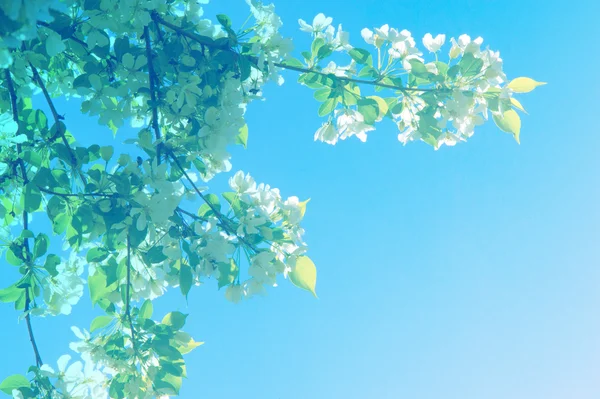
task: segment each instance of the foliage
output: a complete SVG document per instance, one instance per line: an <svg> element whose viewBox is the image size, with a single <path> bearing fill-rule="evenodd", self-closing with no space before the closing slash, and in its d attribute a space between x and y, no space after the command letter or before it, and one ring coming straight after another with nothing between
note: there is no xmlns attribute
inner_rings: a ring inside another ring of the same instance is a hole
<svg viewBox="0 0 600 399"><path fill-rule="evenodd" d="M272 6L248 0L254 24L235 30L228 16L218 15L215 22L201 18L203 0L39 0L23 2L17 0L0 3L0 150L0 237L6 262L19 270L21 278L0 290L0 301L13 303L26 321L36 361L27 374L9 376L0 385L2 391L16 398L140 398L177 395L187 370L182 356L201 344L182 331L188 316L176 311L154 320L152 301L174 286L186 297L192 288L212 278L232 303L265 291L266 286L276 286L279 275L316 296L316 267L307 255L301 224L308 201L282 197L279 191L239 171L229 179L230 191L215 195L198 185L231 168L229 146L248 144L248 127L243 119L248 102L262 98L262 86L271 80L283 84L282 69L299 72L298 82L314 90L320 116L327 118L314 137L331 145L354 135L364 142L375 124L387 118L397 124L401 143L418 140L437 148L467 140L490 113L498 126L519 140L521 103L512 97L542 84L526 77L507 82L498 52L481 48L482 40L463 35L451 41L448 59L440 56L446 35L424 35L423 44L434 59L427 62L409 31L389 28L363 29L362 37L372 50L351 46L348 33L332 25L332 19L319 13L310 24L300 19L300 29L312 35L312 47L293 59L291 39L280 36L281 21ZM43 362L32 328L32 316L69 315L87 286L92 302L105 312L93 320L89 330L72 328L78 339L70 348L82 358L71 363L70 355L62 356L55 367ZM139 129L136 137L126 138L125 143L136 148L118 155L114 146L81 146L52 101L58 96L81 98L81 112L95 117L116 134L126 122ZM49 251L51 238L31 222L33 215L50 220L52 240L63 238L67 259ZM41 93L51 113L33 107L31 98ZM185 200L200 199L203 204L196 210L186 209ZM345 55L350 64L339 67L331 58Z"/></svg>

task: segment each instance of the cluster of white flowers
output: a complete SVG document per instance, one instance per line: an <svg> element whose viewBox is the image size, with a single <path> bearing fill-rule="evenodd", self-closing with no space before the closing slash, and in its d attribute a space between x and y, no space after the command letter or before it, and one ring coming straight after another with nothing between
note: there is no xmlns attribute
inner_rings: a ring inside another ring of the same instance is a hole
<svg viewBox="0 0 600 399"><path fill-rule="evenodd" d="M366 28L361 31L361 34L366 43L373 45L378 49L387 48L391 60L397 59L401 61L405 70L410 71L411 67L410 60L412 59L423 60L419 57L423 54L416 48L416 43L410 32L407 30L398 31L397 29L391 28L386 24L379 28L375 28L374 32Z"/></svg>
<svg viewBox="0 0 600 399"><path fill-rule="evenodd" d="M450 38L452 45L447 63L440 61L438 55L447 39L442 33L434 36L428 32L422 39L423 46L436 57L428 63L409 30L400 30L384 25L373 30L366 28L361 32L364 41L377 49L377 65L373 66L381 78L399 76L397 70L403 70L421 79L422 92L413 85L407 90L399 90L402 95L388 99L400 104L389 113L400 131L398 138L403 144L415 140L423 140L437 148L443 145L453 145L472 136L475 127L487 121L491 101L495 102L491 110L493 114L501 115L510 108L512 91L504 85L507 79L502 69L502 61L498 52L480 48L484 40L479 37L473 40L467 35L461 35L458 39ZM368 132L375 129L371 123L366 123L364 115L357 108L344 104L342 109L335 108L328 120L315 132L315 139L330 144L354 136L364 142ZM336 49L350 51L354 48L348 44L348 37L339 30L337 36L333 34L332 19L319 13L311 24L299 19L301 30L312 34L315 38L322 37ZM344 78L353 78L357 73L354 59L350 65L342 68L332 61L320 71ZM427 98L426 94L434 89L447 95ZM469 62L474 71L468 71ZM385 100L380 98L380 106ZM463 73L463 66L468 73ZM376 120L381 120L381 114Z"/></svg>
<svg viewBox="0 0 600 399"><path fill-rule="evenodd" d="M332 24L333 20L331 17L326 17L323 13L319 13L313 20L312 25L310 25L302 19L299 20L300 28L302 31L310 33L315 37L324 39L326 44L330 45L333 51L346 51L352 49L352 47L349 43L349 33L345 31L344 32L341 24L338 25L337 31Z"/></svg>
<svg viewBox="0 0 600 399"><path fill-rule="evenodd" d="M70 364L71 359L71 355L63 355L57 360L57 370L47 364L40 366L40 372L42 376L50 378L54 381L54 387L58 392L55 393L57 397L67 397L73 399L104 399L108 398L107 386L109 382L107 374L99 369L96 363L92 361L89 356L82 356L83 361L76 361ZM14 390L13 397L18 398L21 392Z"/></svg>
<svg viewBox="0 0 600 399"><path fill-rule="evenodd" d="M236 233L242 237L254 234L261 234L271 245L267 248L261 249L250 258L250 265L248 271L250 278L240 284L231 285L226 292L226 297L235 302L239 301L243 296L247 297L264 292L264 286L276 286L276 278L278 274L285 274L289 269L286 265L291 257L301 256L306 250L306 245L302 238L304 231L299 224L303 218L306 202L300 202L297 197L290 197L284 200L281 196L279 190L263 183L257 184L249 174L238 171L229 181L230 187L236 192L236 198L242 203L243 214L239 218L240 223Z"/></svg>
<svg viewBox="0 0 600 399"><path fill-rule="evenodd" d="M48 275L43 276L40 280L42 286L44 305L33 307L31 311L31 315L41 316L45 316L49 315L54 316L61 314L66 315L70 314L73 306L77 304L83 295L85 280L81 277L84 272L85 258L80 257L75 251L72 251L67 260L62 259L61 263L56 266L56 276Z"/></svg>

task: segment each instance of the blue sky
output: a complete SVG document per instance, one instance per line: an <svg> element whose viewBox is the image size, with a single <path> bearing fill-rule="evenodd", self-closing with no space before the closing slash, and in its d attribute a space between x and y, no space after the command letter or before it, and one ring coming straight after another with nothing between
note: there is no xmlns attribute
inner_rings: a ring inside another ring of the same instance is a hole
<svg viewBox="0 0 600 399"><path fill-rule="evenodd" d="M182 398L330 399L335 398L479 399L600 398L600 219L598 97L597 49L599 4L592 1L404 1L392 0L298 1L280 0L275 3L284 23L283 34L293 37L299 52L308 46L310 38L298 30L297 18L308 20L321 11L351 32L351 43L361 47L360 29L389 23L393 27L409 29L419 39L424 33L481 36L492 49L500 50L508 77L529 76L549 84L519 98L530 114L524 115L520 146L490 123L480 128L468 143L435 151L423 143L399 144L393 124L382 124L365 143L350 139L333 146L313 142L313 133L321 123L311 90L295 84L295 74L286 74L285 86L270 85L265 91L266 101L252 104L247 115L250 131L248 150L234 149L233 169L249 171L258 180L280 188L283 194L311 198L304 223L311 256L318 266L318 300L285 282L266 297L232 305L210 283L191 291L188 305L179 295L169 295L155 305L157 315L175 308L190 314L186 330L207 343L187 356L189 379L184 384ZM34 321L43 357L51 364L68 349L71 325L87 326L93 317L86 297L71 316ZM2 328L0 377L26 370L32 359L24 323L16 324L17 315L9 305L1 304L0 317L8 322ZM70 130L85 140L111 134L80 116L74 103L60 102ZM225 12L239 25L248 15L243 0L217 0L206 8L207 16ZM229 176L219 176L211 186L218 193ZM13 275L3 263L0 278L9 282Z"/></svg>

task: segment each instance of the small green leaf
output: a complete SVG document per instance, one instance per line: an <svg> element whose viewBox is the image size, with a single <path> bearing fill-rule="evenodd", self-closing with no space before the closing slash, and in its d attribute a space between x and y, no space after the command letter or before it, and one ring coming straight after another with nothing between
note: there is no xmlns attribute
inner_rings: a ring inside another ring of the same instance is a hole
<svg viewBox="0 0 600 399"><path fill-rule="evenodd" d="M241 129L240 127L239 133L236 137L236 144L238 144L242 145L245 149L247 148L248 136L248 126L246 123Z"/></svg>
<svg viewBox="0 0 600 399"><path fill-rule="evenodd" d="M181 263L179 278L181 292L186 298L193 284L194 279L191 267L187 264Z"/></svg>
<svg viewBox="0 0 600 399"><path fill-rule="evenodd" d="M0 289L0 302L13 302L17 300L23 292L23 289L19 288L15 285L14 284L4 289Z"/></svg>
<svg viewBox="0 0 600 399"><path fill-rule="evenodd" d="M185 324L186 319L188 315L182 313L177 311L175 311L167 314L163 319L161 323L164 324L172 326L174 330L180 330Z"/></svg>
<svg viewBox="0 0 600 399"><path fill-rule="evenodd" d="M336 108L337 104L337 98L328 98L327 100L323 102L319 108L318 113L318 115L322 117L329 114L330 113Z"/></svg>
<svg viewBox="0 0 600 399"><path fill-rule="evenodd" d="M316 290L317 271L316 267L310 258L306 256L297 257L296 263L289 275L291 282L298 287L306 290L312 293L317 298L315 288Z"/></svg>
<svg viewBox="0 0 600 399"><path fill-rule="evenodd" d="M38 210L41 204L42 197L39 189L32 181L25 186L25 189L21 197L22 199L23 209L27 212L34 212Z"/></svg>
<svg viewBox="0 0 600 399"><path fill-rule="evenodd" d="M48 36L46 40L46 52L51 58L62 52L66 49L66 47L60 35L53 31L49 31Z"/></svg>
<svg viewBox="0 0 600 399"><path fill-rule="evenodd" d="M523 106L522 105L516 98L512 97L510 99L512 105L516 108L527 114L527 113Z"/></svg>
<svg viewBox="0 0 600 399"><path fill-rule="evenodd" d="M87 252L86 259L89 262L101 262L107 258L109 254L107 250L105 248L99 247L94 247L96 248L92 248Z"/></svg>
<svg viewBox="0 0 600 399"><path fill-rule="evenodd" d="M101 315L93 319L90 326L90 332L93 332L97 330L105 327L111 323L114 319L112 316L105 315Z"/></svg>
<svg viewBox="0 0 600 399"><path fill-rule="evenodd" d="M228 29L230 29L232 25L232 23L230 19L227 15L223 14L219 14L215 17L217 17L217 19L222 26Z"/></svg>
<svg viewBox="0 0 600 399"><path fill-rule="evenodd" d="M36 259L44 255L47 251L49 243L49 239L47 235L40 233L35 239L33 253L34 259Z"/></svg>
<svg viewBox="0 0 600 399"><path fill-rule="evenodd" d="M102 146L100 149L100 153L103 160L107 162L111 159L114 153L114 148L111 146Z"/></svg>
<svg viewBox="0 0 600 399"><path fill-rule="evenodd" d="M106 275L99 271L101 268L97 268L95 274L88 277L88 287L90 292L90 296L92 304L96 304L99 300L103 298L106 293L108 293Z"/></svg>
<svg viewBox="0 0 600 399"><path fill-rule="evenodd" d="M152 316L153 312L153 306L152 301L148 300L145 300L140 309L139 316L141 318L148 319Z"/></svg>
<svg viewBox="0 0 600 399"><path fill-rule="evenodd" d="M51 254L46 257L45 265L44 263L44 269L53 277L58 276L57 265L61 263L61 261L60 257L54 254Z"/></svg>
<svg viewBox="0 0 600 399"><path fill-rule="evenodd" d="M3 380L0 384L0 390L8 395L12 395L12 391L15 389L24 388L29 388L30 384L29 380L23 375L16 374L10 376Z"/></svg>
<svg viewBox="0 0 600 399"><path fill-rule="evenodd" d="M381 120L387 113L389 109L387 102L382 98L378 96L368 96L367 98L371 99L377 102L378 106L378 114L377 121Z"/></svg>
<svg viewBox="0 0 600 399"><path fill-rule="evenodd" d="M295 58L289 58L282 62L283 65L299 68L305 68L305 66L302 62Z"/></svg>
<svg viewBox="0 0 600 399"><path fill-rule="evenodd" d="M379 106L377 101L369 98L362 98L357 102L358 106L358 111L363 115L365 123L373 125L378 118L379 114Z"/></svg>
<svg viewBox="0 0 600 399"><path fill-rule="evenodd" d="M372 66L372 62L373 62L371 53L368 51L364 49L358 48L352 48L348 53L358 64Z"/></svg>
<svg viewBox="0 0 600 399"><path fill-rule="evenodd" d="M460 61L458 65L459 65L460 71L463 77L469 77L474 76L480 73L483 66L483 62L480 58L476 58L470 53L466 53Z"/></svg>
<svg viewBox="0 0 600 399"><path fill-rule="evenodd" d="M494 121L499 128L504 131L513 134L516 141L520 144L520 133L521 123L520 118L516 111L512 110L505 111L502 115L494 113L493 116Z"/></svg>
<svg viewBox="0 0 600 399"><path fill-rule="evenodd" d="M239 269L234 260L230 258L230 262L228 263L223 262L218 265L219 274L218 283L218 287L219 289L225 286L232 284L235 280L239 273Z"/></svg>

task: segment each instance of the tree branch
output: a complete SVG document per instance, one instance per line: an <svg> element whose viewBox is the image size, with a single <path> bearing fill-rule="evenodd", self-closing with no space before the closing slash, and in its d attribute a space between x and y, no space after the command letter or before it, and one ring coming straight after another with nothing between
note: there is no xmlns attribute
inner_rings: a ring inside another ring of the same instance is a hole
<svg viewBox="0 0 600 399"><path fill-rule="evenodd" d="M441 89L430 89L398 86L381 83L377 81L363 80L337 76L332 74L326 73L311 69L298 67L287 65L284 63L275 63L272 64L280 68L291 70L303 73L313 73L324 76L330 77L334 76L338 80L360 84L369 85L387 88L404 92L425 92L438 91ZM165 26L186 37L200 44L210 47L233 52L231 48L227 45L222 45L215 43L212 39L187 31L180 27L164 20L164 19L155 12L151 15L154 21ZM258 57L249 57L253 62L258 63Z"/></svg>
<svg viewBox="0 0 600 399"><path fill-rule="evenodd" d="M33 349L37 366L41 367L43 363L35 338L29 313L31 300L29 291L29 287L25 287L25 304L24 309L29 338ZM17 98L12 79L11 74L9 69L5 69L5 77L10 96L13 118L13 119L18 126L19 118L17 103ZM18 160L18 164L21 170L22 177L24 184L28 184L28 179L25 165L23 160L20 156L22 152L21 144L17 144L17 152L19 156ZM28 268L31 260L30 257L30 251L29 240L26 236L24 239L25 254ZM23 226L24 230L28 230L28 212L24 210L23 213Z"/></svg>
<svg viewBox="0 0 600 399"><path fill-rule="evenodd" d="M59 115L40 75L37 69L30 63L29 64L33 74L33 79L41 89L55 121L56 133L49 141L53 141L56 136L60 136L71 157L71 163L84 184L87 184L85 177L78 167L78 163L76 155L67 140L60 121L65 118Z"/></svg>
<svg viewBox="0 0 600 399"><path fill-rule="evenodd" d="M152 52L150 32L148 26L144 26L144 34L146 54L148 64L149 80L151 98L152 118L152 126L157 140L161 140L161 135L158 118L158 112L157 91L158 79L154 67L152 59ZM161 164L161 153L162 143L159 142L157 148L157 163Z"/></svg>

